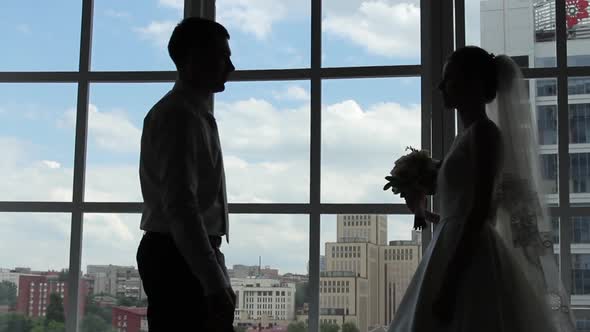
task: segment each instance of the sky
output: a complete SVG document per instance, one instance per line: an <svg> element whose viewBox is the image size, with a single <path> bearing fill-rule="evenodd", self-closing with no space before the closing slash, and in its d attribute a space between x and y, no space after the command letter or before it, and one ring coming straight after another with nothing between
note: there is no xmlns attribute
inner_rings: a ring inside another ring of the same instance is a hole
<svg viewBox="0 0 590 332"><path fill-rule="evenodd" d="M383 179L406 146L420 146L420 77L406 78L328 80L322 82L322 167L321 200L326 203L378 203L401 202L382 190ZM227 177L229 202L234 203L306 203L309 197L310 81L228 83L225 91L215 97L216 116L219 124ZM4 152L0 164L0 200L31 201L70 201L72 193L75 117L77 85L69 83L12 84L2 83L0 89L0 149ZM172 82L162 83L94 83L90 85L89 128L85 197L87 201L141 202L138 174L139 144L143 119L149 108L171 88ZM323 9L323 44L322 65L327 67L420 64L420 12L418 0L326 0ZM217 11L220 22L230 30L233 60L237 69L279 69L308 67L310 63L310 3L302 0L218 0ZM97 71L174 70L166 51L166 44L173 27L182 18L182 0L96 0L95 4L91 69ZM77 71L78 65L81 13L81 1L57 1L5 0L0 11L0 38L5 42L0 57L0 71ZM257 264L260 255L263 263L279 269L281 273L306 273L308 257L309 221L307 215L231 215L232 242L224 248L227 264ZM0 267L26 266L42 270L67 268L71 215L64 214L3 213L0 217ZM138 214L85 214L82 265L93 264L135 265L135 252L141 236ZM410 238L411 216L388 216L389 240ZM468 1L468 41L477 42L479 1ZM335 216L322 216L322 243L335 240Z"/></svg>

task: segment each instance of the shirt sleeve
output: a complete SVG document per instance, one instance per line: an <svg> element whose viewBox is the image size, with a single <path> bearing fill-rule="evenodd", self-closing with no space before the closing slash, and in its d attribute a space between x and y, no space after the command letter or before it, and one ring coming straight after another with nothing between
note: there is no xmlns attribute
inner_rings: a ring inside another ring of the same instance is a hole
<svg viewBox="0 0 590 332"><path fill-rule="evenodd" d="M159 155L162 185L161 197L164 214L168 221L175 244L193 273L200 281L206 295L213 293L221 289L229 287L229 282L226 278L221 267L216 258L216 254L211 245L204 223L197 196L198 178L197 170L198 166L196 137L200 134L201 128L195 128L190 110L182 109L168 109L159 133Z"/></svg>

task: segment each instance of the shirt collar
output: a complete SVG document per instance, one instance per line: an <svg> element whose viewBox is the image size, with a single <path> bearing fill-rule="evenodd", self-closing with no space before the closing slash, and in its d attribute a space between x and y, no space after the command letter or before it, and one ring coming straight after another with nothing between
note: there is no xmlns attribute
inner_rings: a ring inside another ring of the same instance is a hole
<svg viewBox="0 0 590 332"><path fill-rule="evenodd" d="M195 92L195 91L190 89L185 83L178 79L173 86L172 90L180 93L183 97L187 99L191 105L193 105L196 110L200 112L204 112L213 115L213 110L209 102L209 97L207 94Z"/></svg>

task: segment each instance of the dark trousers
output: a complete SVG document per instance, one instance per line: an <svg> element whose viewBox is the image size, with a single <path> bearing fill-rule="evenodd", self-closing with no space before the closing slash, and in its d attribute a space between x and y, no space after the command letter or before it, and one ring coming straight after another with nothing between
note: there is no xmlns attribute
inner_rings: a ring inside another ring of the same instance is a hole
<svg viewBox="0 0 590 332"><path fill-rule="evenodd" d="M149 332L190 331L206 331L208 326L213 323L216 331L232 331L231 326L233 322L209 322L206 301L201 284L191 271L175 245L171 235L148 232L143 237L138 248L137 257L138 268L148 300L148 308L147 313ZM216 251L218 260L225 272L225 264L223 256L219 250L222 238L211 238L212 245Z"/></svg>

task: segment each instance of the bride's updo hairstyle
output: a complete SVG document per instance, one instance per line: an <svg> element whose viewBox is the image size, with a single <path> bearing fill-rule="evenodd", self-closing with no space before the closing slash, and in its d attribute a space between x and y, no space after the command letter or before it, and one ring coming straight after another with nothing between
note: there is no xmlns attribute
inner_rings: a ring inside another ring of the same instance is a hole
<svg viewBox="0 0 590 332"><path fill-rule="evenodd" d="M479 47L473 46L467 46L458 49L449 57L448 62L450 64L468 81L475 80L481 80L484 89L483 94L485 103L490 103L495 99L498 89L498 74L496 57Z"/></svg>

